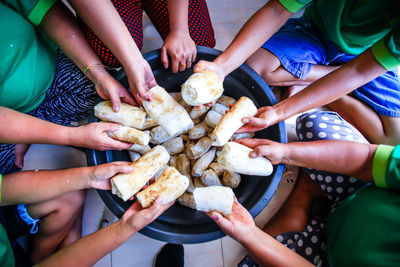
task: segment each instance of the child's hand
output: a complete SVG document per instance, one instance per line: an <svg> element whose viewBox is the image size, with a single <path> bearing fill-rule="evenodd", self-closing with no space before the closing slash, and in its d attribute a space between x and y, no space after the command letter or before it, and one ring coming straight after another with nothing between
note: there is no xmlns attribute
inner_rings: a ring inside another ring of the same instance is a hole
<svg viewBox="0 0 400 267"><path fill-rule="evenodd" d="M270 140L264 139L250 139L245 138L234 141L236 142L249 147L253 149L249 156L252 158L265 156L269 160L270 160L273 165L281 163L283 158L285 155L286 148L285 144L278 143Z"/></svg>
<svg viewBox="0 0 400 267"><path fill-rule="evenodd" d="M235 198L232 209L232 213L227 217L225 217L218 212L214 211L207 213L208 216L215 221L221 229L225 233L239 242L244 242L245 238L248 237L253 230L256 227L253 219L249 212L238 202L236 198Z"/></svg>
<svg viewBox="0 0 400 267"><path fill-rule="evenodd" d="M169 64L168 54L171 59L171 64L173 73L177 73L179 69L179 71L183 71L187 68L190 68L193 62L195 61L197 52L195 43L191 38L188 32L170 32L165 40L163 45L161 49L161 60L165 68L168 68Z"/></svg>
<svg viewBox="0 0 400 267"><path fill-rule="evenodd" d="M220 76L223 81L225 77L226 76L221 66L214 62L204 61L206 60L200 60L194 67L194 72L201 72L207 70L213 70Z"/></svg>
<svg viewBox="0 0 400 267"><path fill-rule="evenodd" d="M103 151L104 150L121 150L131 148L132 144L119 141L115 140L108 136L107 132L112 132L118 130L120 126L118 124L102 122L89 123L90 124L74 128L68 128L69 132L69 140L68 144L73 146L90 148Z"/></svg>
<svg viewBox="0 0 400 267"><path fill-rule="evenodd" d="M255 117L246 117L242 119L242 122L246 124L238 130L237 133L250 132L255 132L266 128L278 122L279 122L277 117L278 117L274 108L270 106L266 106L258 109L258 112Z"/></svg>
<svg viewBox="0 0 400 267"><path fill-rule="evenodd" d="M130 231L136 232L140 230L153 221L158 217L166 210L174 204L174 202L171 202L165 205L161 205L161 199L159 196L149 208L143 209L137 200L125 213L122 217L121 220L126 229Z"/></svg>
<svg viewBox="0 0 400 267"><path fill-rule="evenodd" d="M109 179L119 173L130 173L134 170L132 166L130 166L131 162L111 162L113 163L104 164L93 167L92 171L90 175L90 179L89 184L90 188L100 189L103 190L107 190L111 189L111 187Z"/></svg>
<svg viewBox="0 0 400 267"><path fill-rule="evenodd" d="M147 61L142 57L138 62L138 63L127 66L124 66L128 80L131 91L136 100L139 105L142 105L142 100L151 101L151 96L148 92L150 89L157 85L157 84L150 66Z"/></svg>

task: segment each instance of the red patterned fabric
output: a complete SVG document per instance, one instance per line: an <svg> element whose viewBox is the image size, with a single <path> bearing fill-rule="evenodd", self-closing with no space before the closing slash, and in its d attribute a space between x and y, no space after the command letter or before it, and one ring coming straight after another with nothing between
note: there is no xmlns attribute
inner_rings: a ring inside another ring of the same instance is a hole
<svg viewBox="0 0 400 267"><path fill-rule="evenodd" d="M143 46L143 29L142 20L143 10L147 14L164 41L169 32L169 24L167 4L167 0L153 0L149 1L143 0L112 0L115 7L128 29L137 46L141 50ZM210 47L214 47L216 42L213 29L205 0L189 0L188 19L188 26L191 38L198 45ZM105 45L90 29L90 28L81 21L82 28L90 45L105 65L112 67L121 67L120 63Z"/></svg>

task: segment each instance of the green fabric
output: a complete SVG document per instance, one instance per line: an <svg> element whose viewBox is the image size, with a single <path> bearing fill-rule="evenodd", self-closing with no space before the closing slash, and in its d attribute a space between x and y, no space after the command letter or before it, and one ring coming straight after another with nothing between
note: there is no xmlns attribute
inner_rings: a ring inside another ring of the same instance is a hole
<svg viewBox="0 0 400 267"><path fill-rule="evenodd" d="M2 60L2 66L0 69L0 105L25 113L30 111L37 107L43 101L47 89L51 84L53 80L56 66L56 54L55 45L47 39L41 31L30 22L27 18L38 2L31 0L9 0L0 2L0 22L1 28L0 32L2 40L0 43L0 57Z"/></svg>
<svg viewBox="0 0 400 267"><path fill-rule="evenodd" d="M379 145L376 150L373 160L373 166L372 170L374 182L377 187L386 188L387 188L386 177L386 171L389 157L390 157L394 148L391 146L383 145Z"/></svg>
<svg viewBox="0 0 400 267"><path fill-rule="evenodd" d="M33 24L38 26L41 22L43 18L47 12L54 4L57 0L39 0L35 7L33 8L28 17L28 18Z"/></svg>
<svg viewBox="0 0 400 267"><path fill-rule="evenodd" d="M297 12L298 11L307 4L313 0L279 0L280 3L289 11L293 13Z"/></svg>
<svg viewBox="0 0 400 267"><path fill-rule="evenodd" d="M400 266L400 231L399 231L400 219L400 146L396 146L390 155L390 157L386 157L386 182L389 189L384 189L376 187L371 184L365 186L344 200L329 217L327 227L327 259L330 266Z"/></svg>
<svg viewBox="0 0 400 267"><path fill-rule="evenodd" d="M12 267L15 266L15 261L12 248L11 248L6 231L0 223L0 266L8 267Z"/></svg>
<svg viewBox="0 0 400 267"><path fill-rule="evenodd" d="M314 0L306 9L304 15L311 18L324 35L336 45L338 49L348 54L354 55L358 55L382 40L382 44L373 48L374 55L376 59L385 69L390 70L400 65L400 25L399 0ZM292 3L296 1L298 6L303 6L311 1L301 0L279 0L289 10L297 5ZM382 48L383 43L385 49Z"/></svg>

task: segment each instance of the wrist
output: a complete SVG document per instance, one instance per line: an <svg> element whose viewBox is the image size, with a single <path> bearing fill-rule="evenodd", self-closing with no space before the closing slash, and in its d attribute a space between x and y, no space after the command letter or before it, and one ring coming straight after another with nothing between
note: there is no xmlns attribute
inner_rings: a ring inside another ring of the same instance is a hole
<svg viewBox="0 0 400 267"><path fill-rule="evenodd" d="M213 62L217 65L220 72L220 75L224 76L222 77L223 79L230 73L227 61L225 59L222 54L216 58Z"/></svg>
<svg viewBox="0 0 400 267"><path fill-rule="evenodd" d="M259 236L258 232L261 231L258 227L254 225L254 226L251 227L248 233L241 238L238 238L237 241L243 245L246 249L250 247L252 244L257 243L256 241L258 234Z"/></svg>

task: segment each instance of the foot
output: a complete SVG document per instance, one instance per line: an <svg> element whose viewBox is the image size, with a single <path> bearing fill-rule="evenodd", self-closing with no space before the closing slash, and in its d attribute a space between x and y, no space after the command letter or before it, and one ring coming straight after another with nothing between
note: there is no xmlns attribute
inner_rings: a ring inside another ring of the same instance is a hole
<svg viewBox="0 0 400 267"><path fill-rule="evenodd" d="M184 250L183 245L177 244L166 244L160 251L157 256L155 262L155 267L183 267L184 265Z"/></svg>
<svg viewBox="0 0 400 267"><path fill-rule="evenodd" d="M29 149L31 145L32 144L16 144L15 147L15 166L20 169L22 169L24 166L24 157L27 152Z"/></svg>
<svg viewBox="0 0 400 267"><path fill-rule="evenodd" d="M270 235L273 236L287 232L299 232L303 230L309 220L311 206L314 200L325 197L325 193L320 189L318 185L313 182L303 170L301 169L298 180L291 194L283 206L265 227L263 230Z"/></svg>

